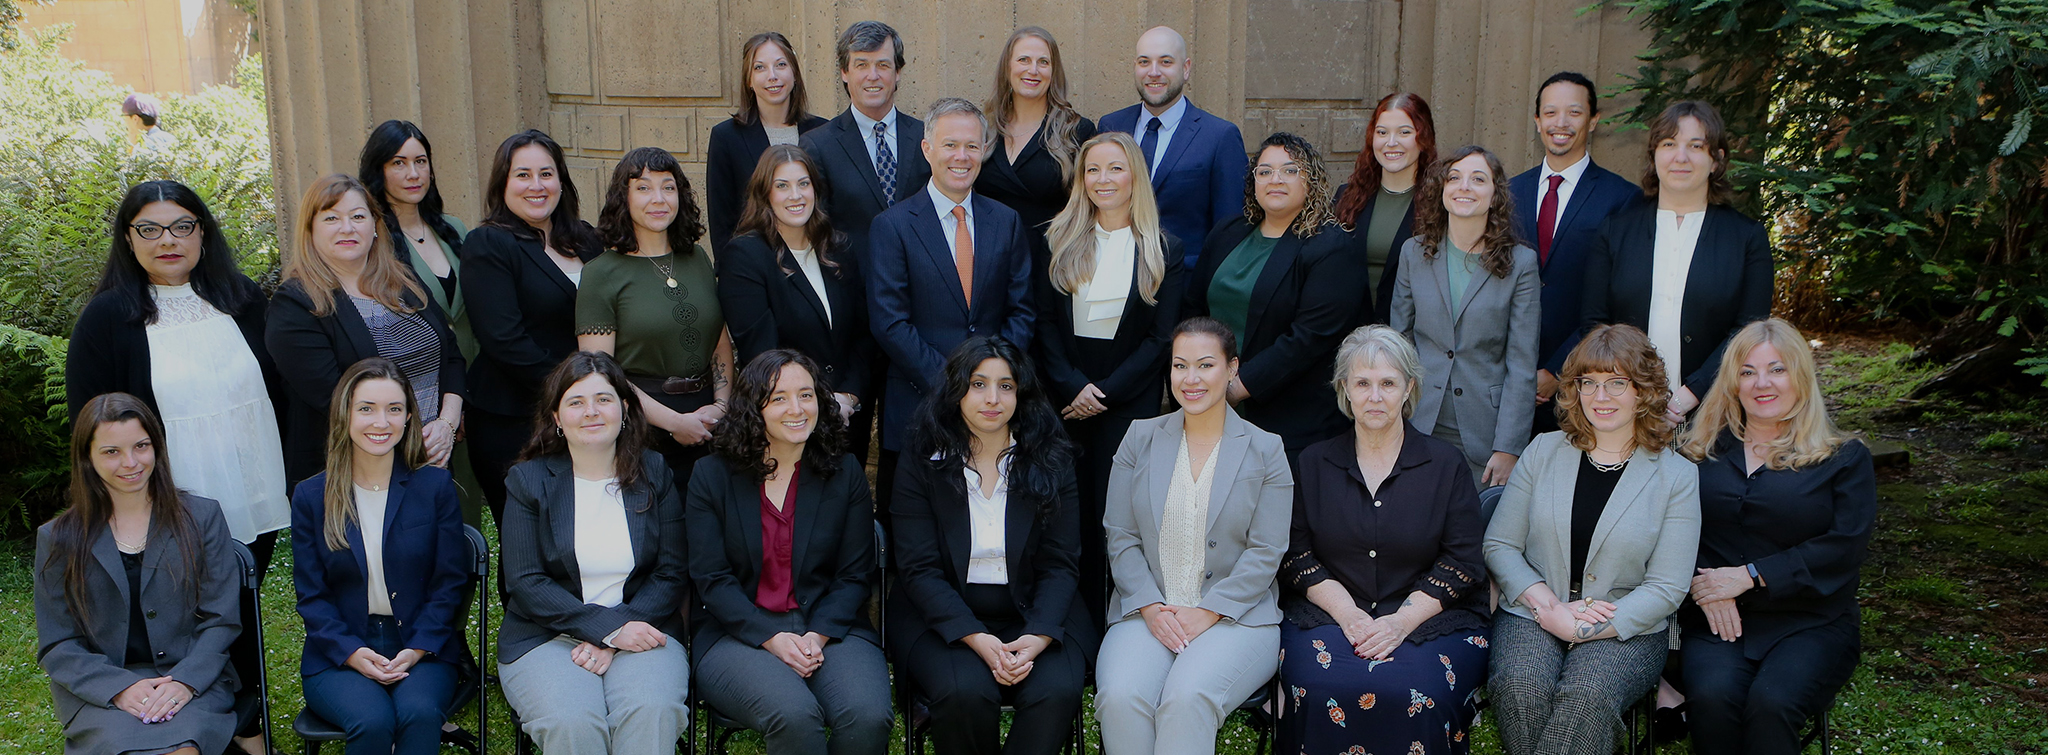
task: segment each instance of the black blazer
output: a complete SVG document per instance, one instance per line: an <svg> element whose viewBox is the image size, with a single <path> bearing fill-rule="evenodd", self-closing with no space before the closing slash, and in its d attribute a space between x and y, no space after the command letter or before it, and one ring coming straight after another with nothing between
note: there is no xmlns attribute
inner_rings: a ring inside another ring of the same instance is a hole
<svg viewBox="0 0 2048 755"><path fill-rule="evenodd" d="M404 636L404 647L441 655L467 655L463 628L464 592L470 573L470 544L464 532L458 491L449 471L429 466L410 471L401 463L393 465L384 519L376 524L384 530L382 553L384 573L394 615ZM361 522L347 524L345 551L329 550L325 543L325 472L298 485L292 496L292 526L293 578L306 631L300 668L304 676L346 665L349 656L364 646L368 628L367 567Z"/></svg>
<svg viewBox="0 0 2048 755"><path fill-rule="evenodd" d="M796 349L818 362L832 391L850 393L863 400L871 398L870 374L876 346L869 328L864 284L856 261L843 249L830 256L840 269L820 268L831 311L829 322L816 294L789 251L775 251L757 234L749 233L730 239L727 251L718 255L718 295L735 348L737 363L743 367L762 352L777 348Z"/></svg>
<svg viewBox="0 0 2048 755"><path fill-rule="evenodd" d="M675 488L671 471L657 452L642 451L644 482L625 491L624 500L635 565L624 587L624 601L612 609L585 603L575 548L574 480L568 456L560 455L520 462L507 475L507 497L500 547L505 610L498 636L498 662L510 663L562 633L596 645L630 621L644 621L680 643L684 636L682 608L688 594L688 557L683 506Z"/></svg>
<svg viewBox="0 0 2048 755"><path fill-rule="evenodd" d="M157 411L146 325L129 319L125 294L105 290L92 297L74 325L66 360L67 415L73 422L85 403L96 396L114 392L126 392L139 398L153 410ZM230 314L261 368L282 438L286 428L287 393L265 341L267 302L253 283L249 283L249 300L239 311Z"/></svg>
<svg viewBox="0 0 2048 755"><path fill-rule="evenodd" d="M712 127L708 143L704 192L710 248L715 256L720 254L732 236L746 199L745 190L759 160L770 145L765 127L758 121L744 125L730 118ZM807 114L797 127L800 133L808 132L826 123L823 117Z"/></svg>
<svg viewBox="0 0 2048 755"><path fill-rule="evenodd" d="M1402 247L1408 239L1414 236L1413 226L1415 215L1411 206L1411 212L1402 215L1391 244L1385 255L1385 263L1379 285L1365 287L1371 299L1364 312L1371 318L1359 322L1390 323L1390 308ZM1367 240L1369 222L1379 197L1376 195L1368 200L1360 211L1352 228L1344 231L1347 239L1347 253L1357 256L1361 272L1369 283L1369 248ZM1348 185L1340 185L1331 200L1333 209L1348 189Z"/></svg>
<svg viewBox="0 0 2048 755"><path fill-rule="evenodd" d="M692 641L697 660L720 638L728 635L756 648L781 631L800 635L811 630L836 641L854 635L880 646L866 608L876 569L873 505L860 461L849 453L842 458L839 472L829 479L800 467L797 475L791 558L792 595L799 607L790 613L771 613L754 603L763 559L762 485L730 467L716 454L696 461L687 496L687 525L690 541L690 574L707 612Z"/></svg>
<svg viewBox="0 0 2048 755"><path fill-rule="evenodd" d="M1333 224L1307 240L1290 230L1281 237L1256 282L1250 302L1245 332L1240 336L1240 379L1251 396L1235 408L1241 416L1260 428L1280 435L1291 453L1343 431L1346 422L1336 405L1330 382L1337 345L1360 321L1368 301L1359 295L1358 282L1365 274L1365 258L1346 249L1349 237ZM1240 216L1221 225L1210 234L1183 306L1183 317L1210 314L1207 299L1211 282L1223 259L1256 228Z"/></svg>
<svg viewBox="0 0 2048 755"><path fill-rule="evenodd" d="M476 407L497 415L526 418L534 411L538 391L547 374L563 359L577 350L575 331L576 287L551 260L538 237L523 239L504 228L484 224L466 236L462 250L464 268L460 283L479 351L468 373L473 392L467 399ZM578 251L586 264L602 252L596 248Z"/></svg>
<svg viewBox="0 0 2048 755"><path fill-rule="evenodd" d="M1050 222L1065 206L1069 192L1068 179L1063 175L1053 154L1045 149L1045 129L1042 125L1022 148L1015 162L1008 160L1005 135L997 133L976 180L974 191L1009 207L1017 213L1025 226L1028 239L1036 253L1043 255L1047 249L1046 231ZM1095 123L1082 117L1074 126L1074 143L1077 147L1097 134ZM1079 172L1080 154L1075 155L1075 171Z"/></svg>
<svg viewBox="0 0 2048 755"><path fill-rule="evenodd" d="M1155 296L1157 304L1147 304L1140 295L1138 278L1135 274L1115 336L1110 342L1113 352L1124 356L1114 364L1092 364L1082 356L1074 325L1072 295L1058 290L1049 279L1049 258L1034 263L1035 306L1038 312L1033 346L1055 401L1069 401L1091 382L1105 394L1109 414L1122 417L1143 418L1158 416L1170 353L1171 334L1180 320L1185 286L1182 244L1170 234L1164 234L1164 276Z"/></svg>
<svg viewBox="0 0 2048 755"><path fill-rule="evenodd" d="M289 431L283 438L288 483L292 486L324 470L330 405L332 393L345 371L358 361L379 355L367 326L342 289L333 290L334 308L327 316L314 316L312 302L296 279L280 286L270 302L265 342L280 364L289 399ZM402 297L409 306L418 306L441 342L442 358L438 374L441 394L467 395L461 351L438 306L407 293Z"/></svg>
<svg viewBox="0 0 2048 755"><path fill-rule="evenodd" d="M988 629L963 599L971 549L970 522L964 476L958 467L905 454L900 463L891 509L892 537L899 574L897 588L890 593L887 615L889 650L895 658L906 659L917 638L929 628L950 644ZM1078 488L1070 475L1061 486L1056 512L1049 518L1040 516L1033 506L1011 499L1005 527L1009 590L1024 621L1023 633L1048 636L1093 660L1099 641L1077 592L1080 539Z"/></svg>
<svg viewBox="0 0 2048 755"><path fill-rule="evenodd" d="M1774 285L1772 253L1764 226L1728 206L1712 205L1706 213L1689 270L1680 318L1682 340L1679 374L1670 377L1674 392L1681 383L1697 397L1705 397L1717 374L1727 340L1744 325L1770 316ZM1568 352L1590 327L1604 323L1625 323L1647 330L1653 283L1657 207L1654 200L1645 199L1611 216L1603 225L1586 259L1580 330L1563 349Z"/></svg>
<svg viewBox="0 0 2048 755"><path fill-rule="evenodd" d="M834 228L846 234L850 254L865 267L868 247L868 231L873 219L893 203L923 192L931 176L931 169L921 150L926 128L922 121L900 111L896 115L896 143L894 153L898 164L896 190L893 197L884 197L874 165L866 150L872 136L861 133L853 112L849 110L801 136L800 145L819 165L824 179L820 194Z"/></svg>

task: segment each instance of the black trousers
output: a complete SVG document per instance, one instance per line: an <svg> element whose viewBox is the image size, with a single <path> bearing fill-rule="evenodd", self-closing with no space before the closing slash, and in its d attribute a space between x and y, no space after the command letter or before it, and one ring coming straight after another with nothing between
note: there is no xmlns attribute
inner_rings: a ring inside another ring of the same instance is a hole
<svg viewBox="0 0 2048 755"><path fill-rule="evenodd" d="M505 475L531 437L533 422L532 417L516 417L498 414L480 409L468 409L465 418L467 427L466 436L472 467L494 521L501 524L506 494Z"/></svg>
<svg viewBox="0 0 2048 755"><path fill-rule="evenodd" d="M1041 653L1027 679L1014 686L999 685L979 655L963 644L948 642L928 629L914 641L908 657L896 659L899 673L906 673L913 684L913 693L929 702L931 717L931 736L937 755L1057 755L1067 740L1081 705L1086 659L1057 642ZM969 585L963 596L992 634L1008 643L1021 635L1023 623L1013 608L1006 585ZM1001 705L1012 705L1015 712L1007 743L1000 736Z"/></svg>
<svg viewBox="0 0 2048 755"><path fill-rule="evenodd" d="M1103 525L1107 489L1116 454L1134 419L1105 413L1088 419L1064 421L1063 426L1077 446L1077 468L1081 509L1081 550L1078 568L1078 594L1098 635L1105 630L1107 605L1110 598L1111 577L1108 566Z"/></svg>
<svg viewBox="0 0 2048 755"><path fill-rule="evenodd" d="M1861 651L1856 613L1849 613L1831 623L1791 634L1773 644L1760 660L1751 660L1745 652L1746 637L1729 644L1704 631L1685 631L1682 652L1683 685L1689 704L1694 753L1706 754L1795 755L1799 750L1799 737L1807 721L1827 708L1852 674Z"/></svg>

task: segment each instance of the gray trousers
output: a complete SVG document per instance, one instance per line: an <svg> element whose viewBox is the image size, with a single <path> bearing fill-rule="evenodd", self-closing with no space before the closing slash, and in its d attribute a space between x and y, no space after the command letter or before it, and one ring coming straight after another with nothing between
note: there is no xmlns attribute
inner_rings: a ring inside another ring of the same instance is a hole
<svg viewBox="0 0 2048 755"><path fill-rule="evenodd" d="M881 649L857 636L826 645L824 663L806 680L769 652L726 635L701 655L697 676L703 699L723 714L762 734L768 755L882 755L887 752L893 723L888 671Z"/></svg>
<svg viewBox="0 0 2048 755"><path fill-rule="evenodd" d="M1176 655L1155 639L1142 618L1134 616L1110 626L1102 643L1096 671L1096 716L1101 725L1103 751L1108 755L1195 755L1215 753L1217 732L1222 720L1272 678L1278 666L1279 625L1245 626L1222 620L1194 639L1184 651Z"/></svg>
<svg viewBox="0 0 2048 755"><path fill-rule="evenodd" d="M1626 640L1608 639L1570 645L1554 637L1537 623L1502 610L1494 615L1489 691L1502 742L1510 755L1607 755L1613 752L1625 710L1656 687L1669 648L1666 631L1649 632Z"/></svg>
<svg viewBox="0 0 2048 755"><path fill-rule="evenodd" d="M689 666L681 640L672 637L663 647L643 652L616 651L606 674L598 676L576 665L569 656L578 641L558 636L509 664L499 663L502 692L523 721L523 729L548 755L672 755L690 720L687 704Z"/></svg>

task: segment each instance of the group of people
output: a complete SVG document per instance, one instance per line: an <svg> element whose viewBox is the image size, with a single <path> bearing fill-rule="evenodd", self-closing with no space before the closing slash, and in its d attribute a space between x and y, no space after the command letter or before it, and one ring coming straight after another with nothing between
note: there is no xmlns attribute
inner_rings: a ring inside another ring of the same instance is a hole
<svg viewBox="0 0 2048 755"><path fill-rule="evenodd" d="M74 422L72 507L38 532L38 647L71 753L263 753L260 729L236 718L228 644L256 621L238 614L225 541L245 542L263 570L286 526L305 637L301 666L308 709L346 730L350 754L434 753L458 682L481 674L460 633L470 567L463 522L496 521L503 607L494 671L525 732L549 753L668 753L691 721L690 696L763 735L769 753L885 753L898 699L921 710L940 753L1052 754L1069 739L1089 684L1108 753L1211 753L1223 718L1265 688L1283 752L1464 753L1483 697L1511 753L1607 753L1627 705L1660 687L1686 693L1698 752L1794 752L1802 723L1827 707L1858 659L1856 585L1876 506L1870 454L1831 423L1806 339L1770 312L1773 266L1763 226L1731 209L1726 132L1705 102L1677 102L1650 124L1649 167L1635 184L1591 163L1596 87L1574 72L1544 82L1534 114L1545 160L1514 177L1482 146L1439 152L1429 105L1413 93L1382 99L1350 179L1334 190L1317 145L1275 132L1246 160L1238 127L1188 101L1189 46L1164 26L1140 36L1133 55L1140 103L1090 122L1071 107L1058 42L1035 26L1009 37L986 103L942 97L916 119L894 103L905 41L887 24L864 20L838 37L836 66L851 107L831 121L811 115L794 45L769 31L743 45L738 113L711 130L704 203L667 150L636 148L616 164L592 226L555 140L529 129L498 146L475 229L444 213L428 135L404 120L377 126L355 173L317 179L298 204L280 286L270 297L242 273L204 201L172 180L136 185L117 210L105 276L74 330L67 385Z"/></svg>

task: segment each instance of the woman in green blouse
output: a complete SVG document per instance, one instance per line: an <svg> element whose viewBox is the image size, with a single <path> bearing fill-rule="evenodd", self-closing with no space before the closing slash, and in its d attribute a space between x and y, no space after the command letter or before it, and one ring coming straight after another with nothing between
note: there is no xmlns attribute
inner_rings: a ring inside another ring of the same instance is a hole
<svg viewBox="0 0 2048 755"><path fill-rule="evenodd" d="M579 349L610 353L626 371L651 424L669 436L655 443L682 487L725 411L733 370L733 349L717 296L713 260L697 242L706 228L684 172L669 151L644 146L625 154L612 174L598 226L610 252L587 263L578 292L576 318Z"/></svg>

